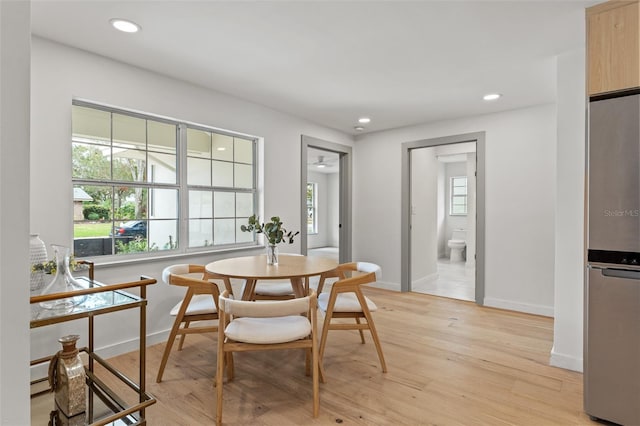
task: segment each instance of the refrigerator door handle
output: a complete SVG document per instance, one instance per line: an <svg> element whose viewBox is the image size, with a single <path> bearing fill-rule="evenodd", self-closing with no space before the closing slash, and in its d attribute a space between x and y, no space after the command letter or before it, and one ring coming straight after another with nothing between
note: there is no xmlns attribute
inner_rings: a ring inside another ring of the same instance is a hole
<svg viewBox="0 0 640 426"><path fill-rule="evenodd" d="M640 271L630 270L619 269L607 268L603 268L601 271L602 275L609 277L621 278L628 279L640 280Z"/></svg>

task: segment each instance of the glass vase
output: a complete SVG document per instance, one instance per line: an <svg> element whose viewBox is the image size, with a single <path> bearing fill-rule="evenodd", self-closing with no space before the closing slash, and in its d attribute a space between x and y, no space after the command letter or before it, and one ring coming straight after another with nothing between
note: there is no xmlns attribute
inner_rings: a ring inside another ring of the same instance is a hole
<svg viewBox="0 0 640 426"><path fill-rule="evenodd" d="M84 288L75 280L71 274L70 265L70 250L68 247L52 244L51 246L54 251L56 265L56 269L54 279L42 290L41 294L64 293L82 289ZM42 302L39 305L44 308L67 312L71 311L73 307L81 303L86 299L86 295L82 295Z"/></svg>
<svg viewBox="0 0 640 426"><path fill-rule="evenodd" d="M268 244L267 247L266 257L268 266L269 265L278 265L278 246L274 244Z"/></svg>
<svg viewBox="0 0 640 426"><path fill-rule="evenodd" d="M47 252L45 243L40 239L38 234L30 234L30 265L45 263L47 260ZM45 275L43 271L38 270L36 271L32 270L30 274L30 291L35 292L33 291L40 292L45 285Z"/></svg>

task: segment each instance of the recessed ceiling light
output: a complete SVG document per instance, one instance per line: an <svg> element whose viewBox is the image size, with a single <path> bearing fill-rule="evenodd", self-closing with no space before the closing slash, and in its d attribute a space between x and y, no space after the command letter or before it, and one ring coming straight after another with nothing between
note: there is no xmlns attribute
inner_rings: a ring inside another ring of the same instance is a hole
<svg viewBox="0 0 640 426"><path fill-rule="evenodd" d="M354 130L359 131L363 131L364 129L364 127L362 126L356 126L355 125Z"/></svg>
<svg viewBox="0 0 640 426"><path fill-rule="evenodd" d="M226 149L226 147L220 146L222 147L217 147L217 150L220 151L225 151Z"/></svg>
<svg viewBox="0 0 640 426"><path fill-rule="evenodd" d="M110 20L111 25L116 29L123 32L132 33L138 32L141 28L139 25L131 21L127 20L116 18Z"/></svg>
<svg viewBox="0 0 640 426"><path fill-rule="evenodd" d="M324 164L319 164L318 163L317 168L324 168L327 166Z"/></svg>
<svg viewBox="0 0 640 426"><path fill-rule="evenodd" d="M482 97L486 101L490 101L499 99L502 95L497 93L491 93L493 94L488 94Z"/></svg>
<svg viewBox="0 0 640 426"><path fill-rule="evenodd" d="M368 117L362 117L358 119L358 122L364 124L368 123L372 120Z"/></svg>

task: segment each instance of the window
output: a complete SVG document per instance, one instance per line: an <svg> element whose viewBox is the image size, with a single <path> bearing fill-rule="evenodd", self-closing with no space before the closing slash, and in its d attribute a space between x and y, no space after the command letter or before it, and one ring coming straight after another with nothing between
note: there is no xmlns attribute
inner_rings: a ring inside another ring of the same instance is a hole
<svg viewBox="0 0 640 426"><path fill-rule="evenodd" d="M317 215L317 183L307 183L307 195L306 199L307 203L307 234L318 234Z"/></svg>
<svg viewBox="0 0 640 426"><path fill-rule="evenodd" d="M72 107L72 154L74 193L74 211L83 213L74 215L74 253L78 256L92 256L173 250L183 252L192 249L234 246L254 242L254 234L241 232L239 228L254 212L256 188L255 139L176 121L74 101Z"/></svg>
<svg viewBox="0 0 640 426"><path fill-rule="evenodd" d="M467 215L467 176L459 176L451 178L450 194L450 215Z"/></svg>

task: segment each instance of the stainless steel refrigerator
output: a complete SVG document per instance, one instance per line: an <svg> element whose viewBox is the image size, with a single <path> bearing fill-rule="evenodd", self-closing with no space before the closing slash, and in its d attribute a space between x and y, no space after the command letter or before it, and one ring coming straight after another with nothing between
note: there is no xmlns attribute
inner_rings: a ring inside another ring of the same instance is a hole
<svg viewBox="0 0 640 426"><path fill-rule="evenodd" d="M625 425L640 425L640 123L640 90L622 94L592 98L589 104L587 190L587 271L585 283L584 364L584 400L586 413L595 418Z"/></svg>

